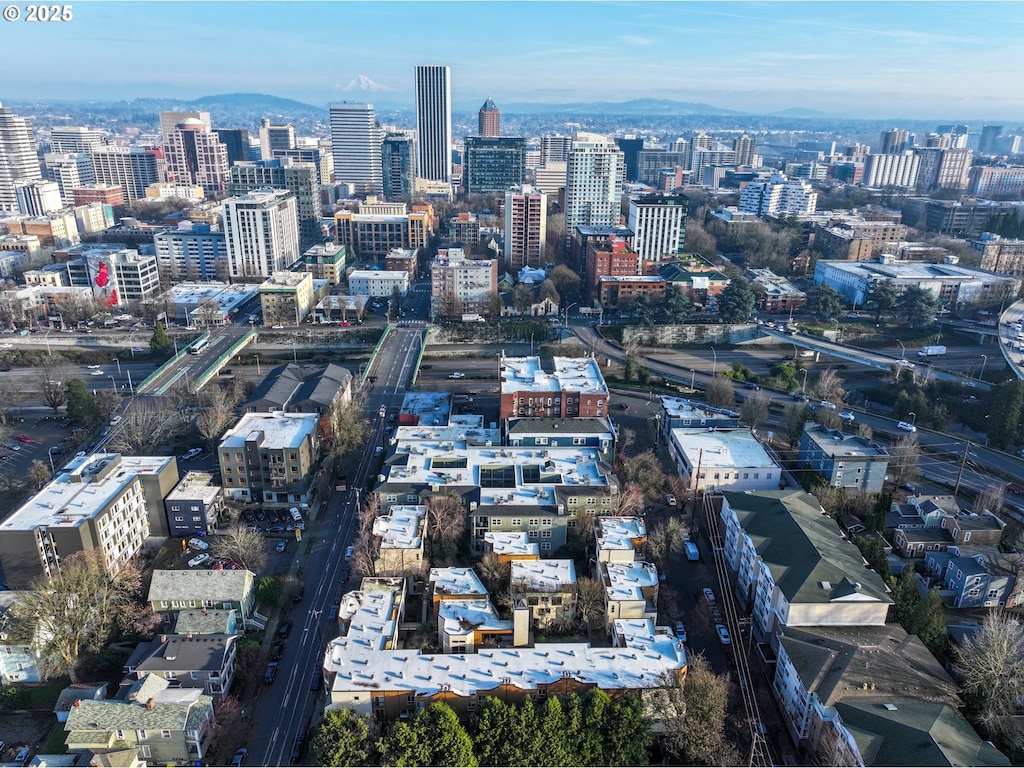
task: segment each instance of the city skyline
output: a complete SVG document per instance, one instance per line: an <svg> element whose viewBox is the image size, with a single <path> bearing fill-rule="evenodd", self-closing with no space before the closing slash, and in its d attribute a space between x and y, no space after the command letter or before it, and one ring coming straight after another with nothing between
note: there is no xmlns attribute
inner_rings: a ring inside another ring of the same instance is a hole
<svg viewBox="0 0 1024 768"><path fill-rule="evenodd" d="M0 92L0 101L26 99L118 100L144 97L195 98L215 93L265 92L319 106L342 100L408 107L414 104L414 66L430 63L451 67L453 109L476 108L490 96L501 110L522 103L618 102L647 97L706 103L721 109L767 115L795 108L850 118L1024 120L1024 90L1009 65L1024 58L1024 6L1015 3L677 2L480 3L170 2L78 2L71 22L41 25L18 22L0 24L0 40L13 60L33 62ZM453 45L452 29L473 30L479 45ZM302 56L269 56L271 52L302 51ZM316 33L334 29L345 31L341 38Z"/></svg>

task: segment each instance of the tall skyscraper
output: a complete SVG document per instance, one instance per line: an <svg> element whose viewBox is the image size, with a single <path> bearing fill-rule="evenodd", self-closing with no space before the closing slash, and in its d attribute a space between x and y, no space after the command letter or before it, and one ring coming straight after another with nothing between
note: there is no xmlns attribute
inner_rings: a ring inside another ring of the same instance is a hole
<svg viewBox="0 0 1024 768"><path fill-rule="evenodd" d="M50 152L64 154L87 152L96 146L102 145L104 141L104 130L82 127L59 127L51 129L50 142Z"/></svg>
<svg viewBox="0 0 1024 768"><path fill-rule="evenodd" d="M215 134L227 150L227 154L229 166L238 162L250 160L250 141L248 129L214 129Z"/></svg>
<svg viewBox="0 0 1024 768"><path fill-rule="evenodd" d="M639 138L631 134L615 138L615 143L623 153L625 166L624 177L625 180L631 182L637 181L639 172L639 155L644 147L644 141L642 137Z"/></svg>
<svg viewBox="0 0 1024 768"><path fill-rule="evenodd" d="M994 154L996 141L1000 137L1003 127L1002 125L984 125L982 130L978 145L978 150L979 154Z"/></svg>
<svg viewBox="0 0 1024 768"><path fill-rule="evenodd" d="M129 205L136 200L145 198L146 187L159 181L156 155L154 151L139 147L97 146L89 153L96 184L121 186L123 190L125 200Z"/></svg>
<svg viewBox="0 0 1024 768"><path fill-rule="evenodd" d="M500 136L500 112L490 97L488 98L478 112L478 135L481 137L496 137Z"/></svg>
<svg viewBox="0 0 1024 768"><path fill-rule="evenodd" d="M226 187L229 167L227 148L207 126L197 118L186 118L165 136L164 147L167 181L176 184L201 185L206 192L223 193Z"/></svg>
<svg viewBox="0 0 1024 768"><path fill-rule="evenodd" d="M95 183L91 161L87 152L82 151L70 153L45 153L44 161L47 177L58 184L61 196L65 206L71 206L74 201L73 189Z"/></svg>
<svg viewBox="0 0 1024 768"><path fill-rule="evenodd" d="M711 150L715 143L715 139L704 131L699 131L692 135L690 142L691 152L698 149Z"/></svg>
<svg viewBox="0 0 1024 768"><path fill-rule="evenodd" d="M544 261L546 242L546 222L547 194L528 185L505 191L505 228L504 251L505 268L517 274L524 266L539 267Z"/></svg>
<svg viewBox="0 0 1024 768"><path fill-rule="evenodd" d="M448 66L426 65L415 67L415 90L417 134L418 142L416 159L417 163L417 177L431 181L452 182L451 76Z"/></svg>
<svg viewBox="0 0 1024 768"><path fill-rule="evenodd" d="M565 235L568 242L574 235L577 226L613 226L619 224L619 212L624 176L624 157L613 141L604 136L581 132L574 136L567 166L565 202Z"/></svg>
<svg viewBox="0 0 1024 768"><path fill-rule="evenodd" d="M212 130L212 124L211 117L209 112L182 112L173 111L169 112L160 112L159 115L161 134L164 142L179 123L190 118L198 120L204 124L207 128Z"/></svg>
<svg viewBox="0 0 1024 768"><path fill-rule="evenodd" d="M411 201L415 188L415 142L412 133L387 133L381 148L383 193L384 197L387 201Z"/></svg>
<svg viewBox="0 0 1024 768"><path fill-rule="evenodd" d="M628 227L634 232L633 247L643 261L660 261L666 256L684 253L685 228L689 199L683 194L651 194L631 199L629 204Z"/></svg>
<svg viewBox="0 0 1024 768"><path fill-rule="evenodd" d="M463 185L468 193L502 192L514 186L522 184L525 170L525 140L520 137L466 137L463 165Z"/></svg>
<svg viewBox="0 0 1024 768"><path fill-rule="evenodd" d="M63 207L58 184L54 181L36 181L16 183L15 190L19 205L19 209L22 214L34 216L44 216L49 213L57 211Z"/></svg>
<svg viewBox="0 0 1024 768"><path fill-rule="evenodd" d="M16 116L11 110L0 105L0 211L17 213L19 209L15 186L19 182L29 182L43 179L36 152L37 146L29 119Z"/></svg>
<svg viewBox="0 0 1024 768"><path fill-rule="evenodd" d="M733 139L733 149L735 153L735 161L738 166L749 166L753 165L756 146L756 140L748 135L744 134L739 137Z"/></svg>
<svg viewBox="0 0 1024 768"><path fill-rule="evenodd" d="M236 196L266 188L286 189L295 195L300 235L300 243L303 251L323 240L322 221L323 211L320 193L319 170L314 164L295 161L289 157L275 160L238 163L230 169L230 179L226 188L229 195Z"/></svg>
<svg viewBox="0 0 1024 768"><path fill-rule="evenodd" d="M229 273L232 278L247 281L268 277L274 272L284 270L300 259L298 222L295 196L287 190L261 190L226 199L221 203Z"/></svg>
<svg viewBox="0 0 1024 768"><path fill-rule="evenodd" d="M373 104L343 102L331 105L330 114L334 176L337 183L354 183L357 194L382 194L382 175L381 145L383 138L383 132L376 118Z"/></svg>
<svg viewBox="0 0 1024 768"><path fill-rule="evenodd" d="M878 154L886 154L890 155L899 154L903 154L909 147L909 131L893 128L881 132L880 139L880 148Z"/></svg>
<svg viewBox="0 0 1024 768"><path fill-rule="evenodd" d="M295 148L296 144L294 128L293 124L272 124L269 119L263 117L259 131L261 159L266 160L273 159L275 150L285 150Z"/></svg>
<svg viewBox="0 0 1024 768"><path fill-rule="evenodd" d="M572 144L572 137L557 135L541 136L541 165L546 166L556 163L564 163L568 161L569 154Z"/></svg>

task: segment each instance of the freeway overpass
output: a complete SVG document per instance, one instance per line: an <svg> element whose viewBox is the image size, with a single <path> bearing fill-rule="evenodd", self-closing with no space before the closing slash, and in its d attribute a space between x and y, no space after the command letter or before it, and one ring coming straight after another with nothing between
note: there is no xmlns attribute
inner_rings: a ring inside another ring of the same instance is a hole
<svg viewBox="0 0 1024 768"><path fill-rule="evenodd" d="M137 393L161 395L183 386L193 392L197 391L243 348L256 338L256 334L250 327L242 325L228 325L201 336L179 352L138 386ZM192 353L205 338L206 343L197 354Z"/></svg>

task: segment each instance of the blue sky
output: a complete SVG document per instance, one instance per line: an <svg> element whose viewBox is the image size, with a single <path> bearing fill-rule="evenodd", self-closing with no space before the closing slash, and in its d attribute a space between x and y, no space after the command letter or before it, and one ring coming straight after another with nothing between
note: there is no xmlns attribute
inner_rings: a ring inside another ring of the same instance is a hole
<svg viewBox="0 0 1024 768"><path fill-rule="evenodd" d="M216 3L154 0L107 2L78 0L69 24L0 23L0 46L6 66L0 72L0 99L53 98L114 99L153 96L185 98L228 92L263 92L320 105L345 98L383 105L412 105L412 67L426 63L450 65L453 73L453 97L457 106L481 103L489 95L501 106L516 102L624 101L645 96L707 103L729 109L766 113L795 107L859 117L1024 120L1024 4L1012 2L519 2L255 2L228 0ZM378 90L345 89L361 78Z"/></svg>

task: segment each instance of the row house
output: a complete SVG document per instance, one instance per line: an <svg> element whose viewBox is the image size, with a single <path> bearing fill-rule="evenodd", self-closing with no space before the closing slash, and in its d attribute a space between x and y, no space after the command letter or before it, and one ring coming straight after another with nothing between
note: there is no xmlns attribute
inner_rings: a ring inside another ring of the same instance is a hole
<svg viewBox="0 0 1024 768"><path fill-rule="evenodd" d="M607 418L610 408L610 394L596 359L589 357L577 358L553 357L551 372L545 370L539 357L503 357L499 363L500 395L499 418L504 420L519 416L558 418Z"/></svg>

